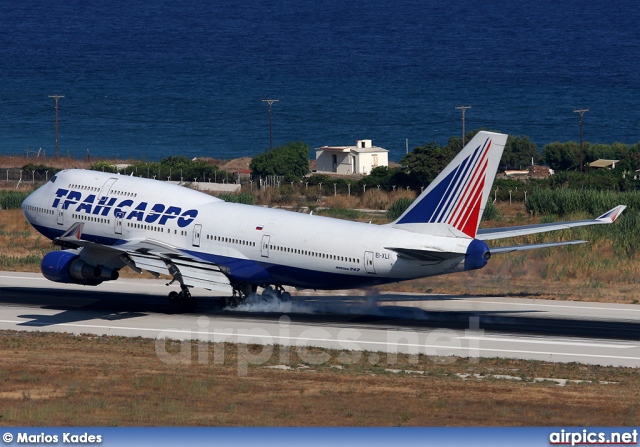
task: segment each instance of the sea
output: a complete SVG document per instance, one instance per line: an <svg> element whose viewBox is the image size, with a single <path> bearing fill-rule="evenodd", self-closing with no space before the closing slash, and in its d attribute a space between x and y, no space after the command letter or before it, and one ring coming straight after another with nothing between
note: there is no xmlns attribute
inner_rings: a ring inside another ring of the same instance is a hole
<svg viewBox="0 0 640 447"><path fill-rule="evenodd" d="M58 143L61 156L158 160L173 155L227 159L254 155L288 142L303 141L312 149L325 145L351 145L363 138L390 151L390 160L398 161L410 149L431 142L445 144L450 137L462 135L462 106L466 107L465 130L484 128L530 138L540 148L553 141L578 141L580 134L580 109L589 109L582 114L584 140L595 143L640 142L640 7L631 0L459 0L242 0L113 0L17 1L0 0L0 155L55 155L56 101L52 96L58 95Z"/></svg>

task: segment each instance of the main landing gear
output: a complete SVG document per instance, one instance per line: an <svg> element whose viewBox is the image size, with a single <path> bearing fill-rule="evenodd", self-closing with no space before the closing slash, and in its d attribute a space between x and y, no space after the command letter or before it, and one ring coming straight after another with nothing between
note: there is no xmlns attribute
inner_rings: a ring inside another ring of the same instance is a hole
<svg viewBox="0 0 640 447"><path fill-rule="evenodd" d="M187 287L188 286L181 285L181 291L179 292L173 291L169 293L168 298L170 306L176 311L180 313L185 312L193 312L197 307L197 301L191 294Z"/></svg>
<svg viewBox="0 0 640 447"><path fill-rule="evenodd" d="M257 294L257 285L245 284L233 284L233 296L223 298L220 304L224 307L235 307L246 302L249 297L254 297L260 301L270 301L275 299L284 302L291 301L291 294L280 285L273 286L269 285L263 285L264 290L261 294Z"/></svg>
<svg viewBox="0 0 640 447"><path fill-rule="evenodd" d="M273 287L269 285L264 288L262 295L263 299L275 299L279 300L283 302L287 302L291 301L291 294L284 289L282 285L277 285Z"/></svg>
<svg viewBox="0 0 640 447"><path fill-rule="evenodd" d="M243 303L251 296L256 294L257 289L257 285L238 283L232 283L233 291L233 295L230 297L226 297L222 298L220 303L222 307L232 307L234 308Z"/></svg>
<svg viewBox="0 0 640 447"><path fill-rule="evenodd" d="M183 278L178 268L172 263L165 261L167 265L170 274L172 275L173 279L167 286L171 285L174 281L179 281L181 290L180 292L171 291L168 296L169 303L173 310L179 313L186 312L193 312L197 307L197 301L191 294L188 287L184 282Z"/></svg>

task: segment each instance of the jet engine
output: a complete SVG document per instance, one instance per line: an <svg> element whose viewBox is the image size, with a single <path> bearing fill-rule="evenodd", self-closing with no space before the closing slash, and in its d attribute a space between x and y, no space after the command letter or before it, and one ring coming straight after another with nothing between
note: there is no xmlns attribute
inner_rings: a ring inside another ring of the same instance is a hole
<svg viewBox="0 0 640 447"><path fill-rule="evenodd" d="M98 266L90 265L80 258L76 252L64 251L58 251L50 252L45 255L41 264L41 270L44 276L49 280L55 282L80 284L85 285L98 285L104 281L115 280L120 276L118 270L109 268L104 266Z"/></svg>
<svg viewBox="0 0 640 447"><path fill-rule="evenodd" d="M467 249L467 253L464 262L464 270L471 270L483 268L487 263L491 256L491 253L489 248L485 242L480 240L473 239Z"/></svg>

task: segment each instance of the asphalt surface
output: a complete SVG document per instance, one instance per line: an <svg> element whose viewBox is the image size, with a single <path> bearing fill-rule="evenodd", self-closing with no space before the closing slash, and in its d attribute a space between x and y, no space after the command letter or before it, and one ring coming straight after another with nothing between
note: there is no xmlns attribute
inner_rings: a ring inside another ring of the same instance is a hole
<svg viewBox="0 0 640 447"><path fill-rule="evenodd" d="M364 354L371 363L377 363L377 352L426 354L441 362L454 355L467 358L498 357L634 367L640 366L640 306L597 303L587 303L488 296L394 294L390 293L362 295L352 292L300 292L288 303L258 298L235 309L222 308L220 297L204 290L194 288L193 293L198 299L197 312L177 314L167 301L167 293L178 288L166 286L164 280L122 279L95 287L51 283L38 274L0 272L0 329L136 336L159 339L190 339L271 345L278 344L302 349L312 346L328 349L341 349Z"/></svg>

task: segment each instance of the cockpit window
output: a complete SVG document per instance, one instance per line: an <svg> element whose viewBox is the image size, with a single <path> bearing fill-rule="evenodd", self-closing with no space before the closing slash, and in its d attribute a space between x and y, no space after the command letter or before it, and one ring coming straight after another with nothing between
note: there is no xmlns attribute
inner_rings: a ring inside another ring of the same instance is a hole
<svg viewBox="0 0 640 447"><path fill-rule="evenodd" d="M50 182L55 183L57 176L54 175L51 179Z"/></svg>

